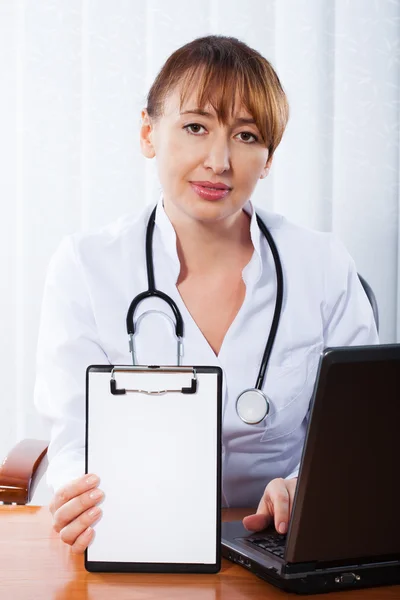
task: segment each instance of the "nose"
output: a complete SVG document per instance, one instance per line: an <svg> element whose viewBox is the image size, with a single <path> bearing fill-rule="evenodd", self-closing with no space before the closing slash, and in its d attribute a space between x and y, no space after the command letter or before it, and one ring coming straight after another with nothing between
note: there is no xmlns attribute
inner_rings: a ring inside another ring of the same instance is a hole
<svg viewBox="0 0 400 600"><path fill-rule="evenodd" d="M230 153L229 142L227 141L225 136L221 135L216 139L212 140L208 148L207 154L204 161L204 168L211 168L215 173L220 174L230 169L231 166L230 161Z"/></svg>

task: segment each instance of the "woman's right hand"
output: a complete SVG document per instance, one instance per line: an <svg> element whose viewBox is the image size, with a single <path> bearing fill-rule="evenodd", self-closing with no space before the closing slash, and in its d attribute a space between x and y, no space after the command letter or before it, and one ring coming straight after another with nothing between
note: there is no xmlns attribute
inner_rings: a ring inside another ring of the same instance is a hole
<svg viewBox="0 0 400 600"><path fill-rule="evenodd" d="M87 474L82 477L75 480L59 489L54 496L49 506L50 511L53 516L53 528L60 536L63 541L71 546L71 552L78 554L83 553L92 539L93 535L93 530L91 526L101 515L102 511L96 504L103 498L104 494L98 487L100 480L95 474Z"/></svg>

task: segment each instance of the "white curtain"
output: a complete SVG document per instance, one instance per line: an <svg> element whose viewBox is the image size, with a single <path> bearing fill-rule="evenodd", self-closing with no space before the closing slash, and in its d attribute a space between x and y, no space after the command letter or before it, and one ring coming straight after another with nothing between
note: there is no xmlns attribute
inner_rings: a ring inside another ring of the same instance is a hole
<svg viewBox="0 0 400 600"><path fill-rule="evenodd" d="M291 108L290 124L276 155L270 178L260 181L253 198L255 203L280 212L301 225L337 232L356 261L358 269L374 289L379 304L382 343L400 340L399 299L399 0L212 0L202 3L179 0L0 0L0 256L1 290L0 303L2 399L0 403L0 459L19 438L48 435L32 403L37 335L44 276L48 260L63 236L77 230L95 228L157 199L159 187L154 164L141 156L138 139L140 115L151 82L169 54L192 38L212 33L236 36L264 54L275 66L287 92Z"/></svg>

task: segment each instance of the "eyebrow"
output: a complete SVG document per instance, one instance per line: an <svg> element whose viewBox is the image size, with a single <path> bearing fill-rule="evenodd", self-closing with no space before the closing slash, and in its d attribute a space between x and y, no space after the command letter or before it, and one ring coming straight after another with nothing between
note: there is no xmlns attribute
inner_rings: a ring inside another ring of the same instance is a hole
<svg viewBox="0 0 400 600"><path fill-rule="evenodd" d="M215 116L210 113L200 109L189 109L191 110L184 111L180 113L180 115L189 114L194 114L206 117L213 118ZM247 118L241 117L243 118L237 118L235 122L235 123L248 124L256 124L253 118Z"/></svg>

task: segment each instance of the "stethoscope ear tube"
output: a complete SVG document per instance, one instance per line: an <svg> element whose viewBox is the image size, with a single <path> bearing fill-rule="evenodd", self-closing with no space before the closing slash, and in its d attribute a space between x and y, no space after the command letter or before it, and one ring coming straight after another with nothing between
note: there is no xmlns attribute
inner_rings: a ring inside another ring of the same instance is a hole
<svg viewBox="0 0 400 600"><path fill-rule="evenodd" d="M168 304L173 312L175 319L175 333L178 338L183 338L184 329L183 320L179 310L175 302L169 296L162 292L154 289L153 291L148 290L137 295L132 301L127 312L126 325L128 335L135 334L134 314L138 305L145 299L152 297L158 297L168 303Z"/></svg>
<svg viewBox="0 0 400 600"><path fill-rule="evenodd" d="M126 320L127 335L131 336L135 334L134 314L138 305L145 299L152 297L157 297L166 302L170 306L175 318L175 330L176 336L180 341L184 334L184 328L183 319L179 310L174 300L164 293L155 288L154 269L152 254L152 245L156 211L157 207L155 207L150 216L146 232L146 259L148 286L148 290L141 293L134 298L131 303L128 310Z"/></svg>

